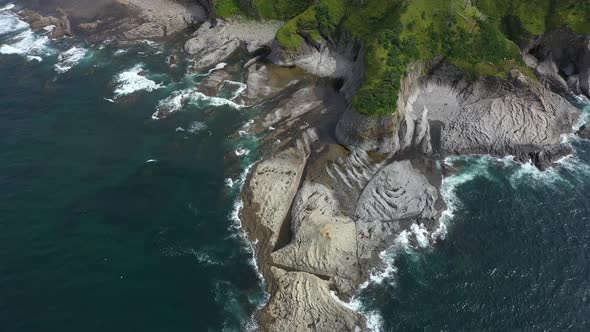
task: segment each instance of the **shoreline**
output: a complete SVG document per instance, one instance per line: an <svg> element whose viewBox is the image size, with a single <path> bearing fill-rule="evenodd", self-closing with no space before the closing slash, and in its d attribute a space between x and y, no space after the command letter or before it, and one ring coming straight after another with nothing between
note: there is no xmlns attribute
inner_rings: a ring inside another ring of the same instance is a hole
<svg viewBox="0 0 590 332"><path fill-rule="evenodd" d="M528 137L532 147L519 146L517 140L499 150L487 146L468 145L482 137L475 134L462 141L465 145L443 146L447 142L461 138L459 134L444 138L433 133L441 130L438 122L463 130L474 123L453 118L455 109L435 109L437 93L449 92L457 106L489 97L485 88L496 88L496 81L458 82L465 89L472 89L472 95L464 97L445 85L445 79L459 74L446 67L425 77L422 70L417 70L414 77L420 84L408 80L402 89L404 109L384 123L353 121L360 118L346 101L335 106L329 104L327 94L329 83L318 78L306 80L293 74L284 85L274 86L269 78L279 70L262 60L248 68L245 94L253 94L246 101L255 105L272 100L278 104L258 119L254 125L263 142L260 146L265 157L250 166L240 174L237 219L249 245L268 298L255 314L263 329L298 328L303 323L321 330L367 328L367 318L341 308L344 302L338 295L350 301L370 278L373 270L380 262L382 254L402 237L414 246L432 245L436 240L431 236L444 227L443 217L452 218L453 209L445 194L447 149L466 157L475 151L489 152L490 156L516 152L515 160L522 163L528 155L533 165L544 167L563 157L567 150L552 151L552 147L563 147L553 138L540 142ZM547 121L562 121L564 126L573 120L567 105L561 102L561 97L536 88L516 74L512 82L518 91L528 95L522 103L530 106L534 97L543 96L544 104L555 116ZM197 55L204 47L217 56L215 37L207 36L207 42L198 46ZM365 152L363 139L379 147L373 154ZM535 124L535 119L517 119L513 125ZM545 128L552 135L564 129L560 126ZM429 110L438 111L446 115L429 118ZM379 139L392 133L392 143ZM393 197L398 188L404 190L404 196ZM382 188L396 188L386 193L377 192ZM285 293L283 288L295 288L294 293ZM343 317L335 322L328 321L328 317ZM342 143L342 135L349 135L351 139ZM291 298L301 292L308 297ZM436 91L430 96L425 86ZM379 151L386 145L394 150ZM244 46L237 46L229 55ZM503 102L503 97L491 96ZM354 254L353 263L347 262ZM250 81L251 76L260 80Z"/></svg>

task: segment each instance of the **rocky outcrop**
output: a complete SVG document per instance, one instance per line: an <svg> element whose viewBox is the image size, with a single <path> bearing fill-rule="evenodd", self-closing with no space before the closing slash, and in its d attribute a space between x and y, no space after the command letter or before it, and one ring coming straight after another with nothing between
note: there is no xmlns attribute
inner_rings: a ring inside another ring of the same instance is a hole
<svg viewBox="0 0 590 332"><path fill-rule="evenodd" d="M69 18L65 11L58 7L56 16L44 16L33 10L24 10L19 13L24 20L28 22L33 30L37 30L44 29L48 31L51 38L59 38L73 35Z"/></svg>
<svg viewBox="0 0 590 332"><path fill-rule="evenodd" d="M279 69L278 67L268 64L257 63L252 65L247 68L248 72L247 81L246 83L247 87L242 100L245 104L252 105L260 103L262 101L268 100L276 96L287 88L295 85L301 81L302 75L295 69L283 68ZM289 71L294 72L289 75L282 75L287 77L287 79L279 79L280 75L276 74L278 70L283 71Z"/></svg>
<svg viewBox="0 0 590 332"><path fill-rule="evenodd" d="M583 125L576 133L577 136L584 139L590 140L590 126L588 125Z"/></svg>
<svg viewBox="0 0 590 332"><path fill-rule="evenodd" d="M230 73L225 70L216 70L210 74L205 77L198 87L198 91L208 96L216 96L223 85L225 81L229 80L232 76Z"/></svg>
<svg viewBox="0 0 590 332"><path fill-rule="evenodd" d="M362 316L342 305L330 292L330 283L316 276L303 272L289 272L281 269L271 268L272 278L276 285L268 304L262 312L260 318L263 331L354 331L361 331L364 325Z"/></svg>
<svg viewBox="0 0 590 332"><path fill-rule="evenodd" d="M392 163L382 168L371 180L364 189L357 203L354 217L357 228L358 244L358 258L366 260L376 258L376 254L393 244L393 240L402 230L409 229L412 224L426 224L430 226L429 231L434 231L438 226L439 212L436 207L439 196L437 188L430 184L426 177L413 167L409 161L403 161Z"/></svg>
<svg viewBox="0 0 590 332"><path fill-rule="evenodd" d="M316 95L313 87L305 87L297 91L276 109L265 116L263 126L267 128L276 125L281 122L286 121L288 126L290 121L298 118L322 105L322 101Z"/></svg>
<svg viewBox="0 0 590 332"><path fill-rule="evenodd" d="M130 19L121 25L126 26L122 34L125 39L133 40L142 39L155 39L162 38L177 33L186 29L205 20L206 14L203 8L194 1L147 0L116 0L121 4L128 8L131 12Z"/></svg>
<svg viewBox="0 0 590 332"><path fill-rule="evenodd" d="M579 114L569 102L542 84L563 89L583 85L578 74L566 77L549 74L565 72L561 65L529 54L527 61L542 76L541 83L514 70L507 81L493 76L471 80L459 70L440 59L412 64L401 83L396 114L384 116L366 116L349 106L338 122L335 137L350 150L334 159L326 145L320 144L306 160L296 174L297 186L285 187L286 180L295 176L272 165L285 156L283 152L260 163L245 189L244 223L251 238L257 240L257 252L271 297L259 316L263 329L270 331L281 330L352 331L366 328L363 318L353 312L329 291L342 298L348 298L379 264L379 253L401 241L409 241L410 245L424 247L435 242L444 205L439 190L445 168L435 161L447 156L471 154L512 155L519 161L531 161L542 169L572 150L562 142L562 135L569 133ZM354 39L345 35L337 41L327 39L321 43L304 43L295 51L284 52L275 41L268 59L279 65L295 65L320 76L342 79L340 91L350 106L364 79L364 50ZM259 120L264 129L291 128L298 119L323 105L308 86L298 90ZM270 81L265 65L255 65L249 68L248 89L252 99L276 97L279 91L260 87ZM256 191L278 195L279 190L287 198L279 204L261 194L253 196ZM266 204L279 215L263 212ZM259 213L272 216L273 224ZM260 186L261 179L265 183L278 184ZM293 151L283 146L279 151ZM340 318L332 322L329 317ZM590 135L581 130L580 135Z"/></svg>
<svg viewBox="0 0 590 332"><path fill-rule="evenodd" d="M507 81L492 77L484 77L472 82L453 66L443 63L433 66L429 75L418 75L425 70L417 65L403 82L398 103L398 113L390 116L365 116L350 108L338 123L337 134L343 144L373 150L396 153L411 149L415 149L427 154L443 156L462 154L489 154L498 156L511 155L522 161L533 160L540 168L544 168L560 157L570 152L569 146L561 144L561 135L569 133L579 114L567 100L518 72L512 71L512 78Z"/></svg>
<svg viewBox="0 0 590 332"><path fill-rule="evenodd" d="M583 94L590 97L590 36L577 34L568 28L561 28L533 39L523 50L526 63L533 68L543 83L555 90L564 93Z"/></svg>
<svg viewBox="0 0 590 332"><path fill-rule="evenodd" d="M354 285L358 283L360 274L357 258L356 231L355 224L352 219L342 214L339 204L332 191L324 185L317 183L306 182L300 190L292 208L290 229L293 235L288 245L272 253L271 257L273 264L291 270L302 271L330 279L336 286L341 294L353 295Z"/></svg>
<svg viewBox="0 0 590 332"><path fill-rule="evenodd" d="M358 68L364 68L364 63L360 57L363 49L361 43L345 31L340 31L336 40L330 36L325 36L321 42L312 42L304 41L295 49L285 49L275 40L271 45L271 52L268 56L268 59L275 64L287 66L296 66L301 68L308 72L321 77L340 78L347 78L353 80L362 80L364 75L351 71L354 65L357 61L363 65Z"/></svg>
<svg viewBox="0 0 590 332"><path fill-rule="evenodd" d="M296 195L302 178L307 156L297 149L292 148L280 153L275 157L259 163L254 169L244 192L244 209L247 213L247 220L252 220L247 225L248 232L252 240L258 242L261 248L260 252L264 255L269 255L277 245L285 220L291 207L291 203Z"/></svg>
<svg viewBox="0 0 590 332"><path fill-rule="evenodd" d="M368 151L378 151L382 153L395 154L400 148L400 136L405 136L405 133L400 133L400 124L404 119L405 109L409 107L415 99L419 84L419 80L424 74L429 66L428 64L414 63L408 70L407 76L401 81L398 102L398 113L381 116L369 116L361 114L350 104L346 111L342 116L336 128L336 135L338 139L343 145L351 147L358 148Z"/></svg>
<svg viewBox="0 0 590 332"><path fill-rule="evenodd" d="M230 20L228 21L206 22L194 33L194 37L187 41L184 48L187 53L195 58L194 68L197 70L210 66L226 59L242 46L251 53L271 43L276 33L283 23L279 21L273 21L259 22L236 20Z"/></svg>

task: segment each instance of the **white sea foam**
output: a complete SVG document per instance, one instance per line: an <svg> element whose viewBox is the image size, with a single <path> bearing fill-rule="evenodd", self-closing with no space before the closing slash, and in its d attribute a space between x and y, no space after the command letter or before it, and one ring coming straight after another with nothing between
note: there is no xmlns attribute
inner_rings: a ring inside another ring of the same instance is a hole
<svg viewBox="0 0 590 332"><path fill-rule="evenodd" d="M223 82L224 83L237 86L239 87L233 92L231 98L230 96L230 100L233 100L240 96L247 88L247 85L244 83L235 81L227 80Z"/></svg>
<svg viewBox="0 0 590 332"><path fill-rule="evenodd" d="M220 70L226 67L227 65L227 63L221 62L214 67L209 70L206 74L202 75L203 76L209 75L210 74L215 71Z"/></svg>
<svg viewBox="0 0 590 332"><path fill-rule="evenodd" d="M235 233L242 241L245 245L244 247L251 255L250 264L255 270L259 279L260 288L265 289L265 280L258 266L256 258L256 251L257 239L253 242L248 240L242 225L242 222L240 216L241 211L244 205L242 200L239 196L234 202L232 210L229 217L232 222L231 227ZM248 176L254 164L250 164L243 171L237 181L234 181L232 188L237 189L237 192L241 192ZM259 310L267 303L270 296L269 294L265 292L263 301L257 305Z"/></svg>
<svg viewBox="0 0 590 332"><path fill-rule="evenodd" d="M8 11L15 6L8 5L0 9L0 35L8 33L15 32L21 30L26 29L30 26L27 23L21 20L13 13Z"/></svg>
<svg viewBox="0 0 590 332"><path fill-rule="evenodd" d="M423 224L418 225L416 224L412 224L410 230L414 233L417 243L420 248L425 248L429 247L430 243L428 237L429 232Z"/></svg>
<svg viewBox="0 0 590 332"><path fill-rule="evenodd" d="M165 87L160 83L156 83L155 81L148 79L145 75L141 75L144 69L142 64L138 64L132 68L117 75L115 79L116 88L114 92L116 98L128 95L140 91L151 91Z"/></svg>
<svg viewBox="0 0 590 332"><path fill-rule="evenodd" d="M230 100L224 98L207 96L202 93L195 90L195 89L190 88L173 92L170 96L162 100L158 103L157 110L152 116L153 119L161 119L175 112L182 110L187 104L197 104L195 105L205 104L202 106L213 106L217 107L222 106L229 106L236 109L242 108L242 106Z"/></svg>
<svg viewBox="0 0 590 332"><path fill-rule="evenodd" d="M117 49L119 50L115 51L113 55L115 56L119 56L124 54L128 52L128 50L126 49Z"/></svg>
<svg viewBox="0 0 590 332"><path fill-rule="evenodd" d="M13 4L9 4L7 5L3 6L5 7L0 8L0 12L5 11L11 10L11 9L15 8L15 5Z"/></svg>
<svg viewBox="0 0 590 332"><path fill-rule="evenodd" d="M49 38L46 36L41 36L36 34L30 30L24 30L14 37L10 39L9 43L0 46L0 54L32 55L39 56L52 54L53 50L49 46Z"/></svg>
<svg viewBox="0 0 590 332"><path fill-rule="evenodd" d="M192 248L176 247L167 247L162 250L162 253L166 256L172 257L189 255L194 257L199 263L206 265L224 265L221 261L216 259L212 257L209 253Z"/></svg>
<svg viewBox="0 0 590 332"><path fill-rule="evenodd" d="M46 26L42 29L48 33L53 31L56 27L55 25L50 25Z"/></svg>
<svg viewBox="0 0 590 332"><path fill-rule="evenodd" d="M247 149L239 148L235 150L235 155L238 156L244 156L249 154L251 152Z"/></svg>
<svg viewBox="0 0 590 332"><path fill-rule="evenodd" d="M191 123L187 131L193 134L199 131L203 130L207 128L207 126L205 123L197 121L195 121Z"/></svg>
<svg viewBox="0 0 590 332"><path fill-rule="evenodd" d="M54 66L56 72L60 73L64 73L68 71L78 64L86 57L88 53L87 49L74 46L68 50L63 52L59 54L58 58L58 62Z"/></svg>
<svg viewBox="0 0 590 332"><path fill-rule="evenodd" d="M39 62L39 63L43 61L43 58L39 56L32 56L30 55L26 57L26 58L28 62L32 62L34 61Z"/></svg>
<svg viewBox="0 0 590 332"><path fill-rule="evenodd" d="M233 179L229 178L226 178L224 181L226 186L230 188L233 188L234 184L234 183Z"/></svg>
<svg viewBox="0 0 590 332"><path fill-rule="evenodd" d="M341 305L355 312L361 313L366 319L369 330L373 332L379 332L383 331L383 321L382 317L379 312L375 311L366 311L363 309L362 302L356 297L351 298L350 302L344 302L338 297L334 291L329 291L335 301ZM361 330L355 330L356 332Z"/></svg>
<svg viewBox="0 0 590 332"><path fill-rule="evenodd" d="M39 57L45 55L53 54L53 50L49 45L49 39L47 36L38 34L31 30L29 24L23 21L14 13L9 10L15 7L8 4L0 12L0 35L9 34L17 34L10 37L8 41L4 44L0 45L0 54L7 54Z"/></svg>

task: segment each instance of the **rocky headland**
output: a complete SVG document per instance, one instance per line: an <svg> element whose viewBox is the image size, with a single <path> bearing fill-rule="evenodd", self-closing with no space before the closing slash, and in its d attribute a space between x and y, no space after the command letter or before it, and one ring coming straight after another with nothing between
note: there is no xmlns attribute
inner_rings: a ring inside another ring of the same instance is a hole
<svg viewBox="0 0 590 332"><path fill-rule="evenodd" d="M90 15L73 23L66 7L55 14L22 13L35 26L55 25L54 38L83 31L97 38L116 36L125 40L162 38L181 31L190 31L183 49L197 71L211 67L240 51L247 59L244 66L246 89L237 100L244 105L272 104L269 110L256 118L249 130L262 137L263 159L253 166L242 192L241 222L253 246L270 298L257 316L262 331L368 331L366 318L345 304L380 265L379 253L393 245L396 238L405 231L412 245L425 248L439 240L442 214L446 207L440 188L446 173L444 158L457 155L487 154L500 157L510 155L520 162L531 162L541 169L550 168L557 159L572 153L565 136L571 134L581 114L567 99L575 95L590 95L590 47L588 34L576 24L537 31L537 24L487 36L492 15L507 16L488 4L477 7L470 1L453 1L456 28L479 32L483 41L507 50L496 57L463 61L454 49L422 47L420 56L404 56L416 50L400 37L408 31L376 30L356 32L356 14L342 15L346 8L333 8L324 0L289 15L280 11L270 16L251 1L227 1L121 0L106 2L104 6L122 6L126 12L111 19L104 14ZM214 96L231 74L227 68L210 75L199 88L201 93ZM391 16L409 30L406 13L415 9L412 1L409 8L396 7ZM380 4L374 1L354 1L358 13ZM424 22L440 16L424 11L419 15ZM371 39L372 34L397 41L387 41ZM430 31L414 21L412 29ZM588 127L577 132L588 139ZM376 20L363 22L370 26Z"/></svg>

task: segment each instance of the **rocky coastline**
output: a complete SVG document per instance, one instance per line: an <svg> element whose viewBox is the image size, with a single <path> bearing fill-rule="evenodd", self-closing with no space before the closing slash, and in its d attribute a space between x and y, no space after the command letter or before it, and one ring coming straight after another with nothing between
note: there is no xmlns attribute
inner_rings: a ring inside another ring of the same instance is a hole
<svg viewBox="0 0 590 332"><path fill-rule="evenodd" d="M305 43L296 54L283 52L274 38L282 21L217 20L212 2L117 0L104 5L125 8L126 14L114 20L98 15L82 19L62 8L53 14L26 11L21 13L35 29L53 25L52 38L84 33L95 39L118 37L123 40L156 39L185 31L192 32L183 48L196 70L212 67L240 50L248 54L246 88L240 102L251 106L272 100L277 105L256 119L251 131L265 134L262 145L265 157L253 167L243 188L241 218L243 226L254 247L259 268L265 279L270 299L257 316L262 331L364 331L369 329L365 317L345 305L380 264L379 253L391 246L402 232L406 232L413 246L424 247L439 241L441 215L446 208L440 189L446 173L444 158L456 155L487 154L500 157L510 155L520 162L530 161L540 169L551 167L556 160L571 153L571 148L563 138L572 133L580 114L567 98L579 94L589 95L590 62L588 38L563 29L537 37L522 47L523 58L539 78L534 79L514 69L508 78L488 77L471 78L443 58L411 63L401 84L396 114L377 116L362 115L353 106L352 99L365 79L365 51L362 43L345 33L325 45ZM227 72L220 70L203 85L201 92L214 96ZM588 128L580 128L579 135L588 138Z"/></svg>

